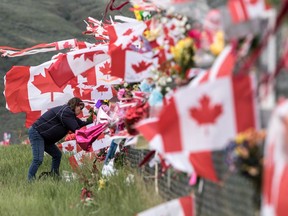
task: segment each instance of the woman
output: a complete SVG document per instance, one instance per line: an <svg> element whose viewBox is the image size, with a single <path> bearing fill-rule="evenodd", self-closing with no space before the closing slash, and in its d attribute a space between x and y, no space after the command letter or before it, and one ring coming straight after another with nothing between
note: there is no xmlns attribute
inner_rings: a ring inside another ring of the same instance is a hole
<svg viewBox="0 0 288 216"><path fill-rule="evenodd" d="M63 138L70 131L74 132L78 129L93 122L87 121L85 122L76 117L79 115L84 107L84 104L81 99L75 97L70 99L67 104L60 106L55 107L50 109L46 112L30 127L28 132L33 154L33 159L28 172L28 180L30 181L36 178L36 174L39 167L42 164L44 155L44 151L48 153L52 157L52 161L51 172L48 174L59 176L59 168L61 160L62 153L55 144L57 142Z"/></svg>

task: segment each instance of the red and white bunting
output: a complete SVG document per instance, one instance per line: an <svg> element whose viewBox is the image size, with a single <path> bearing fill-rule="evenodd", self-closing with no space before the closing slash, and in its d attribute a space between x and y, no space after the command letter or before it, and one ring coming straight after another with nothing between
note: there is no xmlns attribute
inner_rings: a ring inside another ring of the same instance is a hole
<svg viewBox="0 0 288 216"><path fill-rule="evenodd" d="M56 42L39 44L29 48L21 49L9 47L6 47L0 46L0 53L2 53L2 57L16 57L28 55L31 55L39 53L48 52L66 49L80 49L92 46L93 45L86 42L78 41L75 39L67 39L69 40L65 40Z"/></svg>

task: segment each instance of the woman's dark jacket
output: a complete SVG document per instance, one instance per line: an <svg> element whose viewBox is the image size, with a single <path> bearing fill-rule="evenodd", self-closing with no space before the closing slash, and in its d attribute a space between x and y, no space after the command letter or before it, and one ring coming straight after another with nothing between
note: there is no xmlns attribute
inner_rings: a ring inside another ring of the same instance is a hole
<svg viewBox="0 0 288 216"><path fill-rule="evenodd" d="M58 106L50 109L41 116L32 126L34 128L39 132L46 142L53 144L60 140L70 131L74 132L78 129L92 122L85 122L76 117L76 116L73 110L67 105L61 105L63 106Z"/></svg>

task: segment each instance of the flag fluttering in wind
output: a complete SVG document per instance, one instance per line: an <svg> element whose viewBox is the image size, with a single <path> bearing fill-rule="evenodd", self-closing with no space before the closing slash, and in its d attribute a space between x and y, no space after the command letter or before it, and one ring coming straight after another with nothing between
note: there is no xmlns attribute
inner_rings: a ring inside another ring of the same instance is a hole
<svg viewBox="0 0 288 216"><path fill-rule="evenodd" d="M14 66L9 70L4 78L5 82L4 95L6 99L6 108L14 113L25 112L26 114L26 121L25 126L28 127L42 114L50 108L63 104L73 97L79 97L88 100L109 99L113 97L111 86L97 85L96 70L89 70L75 77L65 84L60 87L54 82L48 70L48 69L55 61L54 59L37 66ZM119 83L121 80L114 78L114 83ZM112 77L108 77L107 81Z"/></svg>
<svg viewBox="0 0 288 216"><path fill-rule="evenodd" d="M106 54L108 50L108 45L96 45L93 47L91 47L74 51L59 55L54 63L50 66L48 70L52 78L56 84L60 87L67 83L70 80L94 67L98 64L110 58Z"/></svg>
<svg viewBox="0 0 288 216"><path fill-rule="evenodd" d="M5 86L4 93L6 100L6 106L12 113L37 111L47 109L58 105L62 105L64 101L68 101L73 95L73 88L70 84L60 87L57 86L52 79L48 71L49 66L55 61L51 60L49 61L37 66L15 66L10 69L7 73L5 77Z"/></svg>
<svg viewBox="0 0 288 216"><path fill-rule="evenodd" d="M232 20L234 23L238 23L243 22L263 16L268 11L269 7L266 1L267 0L228 0L228 8L231 14Z"/></svg>
<svg viewBox="0 0 288 216"><path fill-rule="evenodd" d="M268 126L267 133L267 137L265 146L264 159L264 167L263 184L262 199L261 216L283 216L287 214L287 207L288 199L287 194L288 190L287 186L288 178L288 151L287 147L288 141L288 101L286 101L277 106L272 115Z"/></svg>
<svg viewBox="0 0 288 216"><path fill-rule="evenodd" d="M255 85L253 77L249 76L232 77L227 76L196 86L189 86L178 89L168 104L159 116L159 119L147 128L140 124L138 129L150 142L150 148L154 149L161 153L167 154L170 163L183 171L190 173L194 171L191 166L188 166L190 162L198 175L209 178L215 181L216 174L211 172L213 168L208 169L207 167L213 165L211 154L213 150L221 150L226 146L228 141L237 135L238 133L250 128L259 128L259 123L255 98ZM205 157L205 160L200 160L201 157ZM206 170L204 165L207 164ZM178 165L175 161L179 161ZM183 162L187 165L183 166ZM176 160L176 157L181 160Z"/></svg>

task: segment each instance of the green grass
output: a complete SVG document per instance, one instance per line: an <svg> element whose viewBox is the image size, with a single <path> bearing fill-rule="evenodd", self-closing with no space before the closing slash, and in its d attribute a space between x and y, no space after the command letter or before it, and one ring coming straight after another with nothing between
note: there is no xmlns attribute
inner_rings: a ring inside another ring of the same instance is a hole
<svg viewBox="0 0 288 216"><path fill-rule="evenodd" d="M119 215L131 216L164 201L155 193L152 185L146 184L136 170L132 170L127 166L118 170L118 174L107 179L104 188L100 189L98 181L101 177L101 172L91 174L92 162L85 162L85 166L77 171L79 178L68 182L63 179L57 180L50 179L38 180L32 183L27 183L27 173L32 156L30 145L13 145L8 147L0 147L0 171L1 175L0 180L0 216L15 216L22 215L36 216L67 215L71 216L78 215L110 215L108 216ZM89 202L82 202L80 198L81 190L84 185L81 177L85 176L89 183L85 183L93 193L93 200ZM44 161L38 171L38 175L44 171L49 171L51 160L50 156L45 156ZM61 164L61 169L72 173L68 160L68 156L64 155ZM134 179L133 183L128 184L126 180L128 174L134 174ZM100 170L102 164L97 164Z"/></svg>

